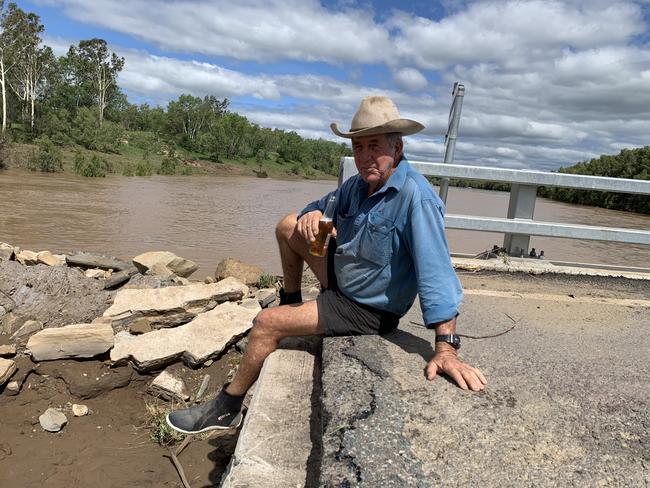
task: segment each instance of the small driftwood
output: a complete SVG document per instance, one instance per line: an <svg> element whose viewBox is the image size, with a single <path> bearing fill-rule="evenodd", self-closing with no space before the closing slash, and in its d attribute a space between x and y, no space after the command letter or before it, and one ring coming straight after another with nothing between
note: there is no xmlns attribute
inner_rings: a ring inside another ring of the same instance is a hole
<svg viewBox="0 0 650 488"><path fill-rule="evenodd" d="M138 269L133 266L113 274L105 280L104 285L104 289L111 289L116 288L128 282L131 277L139 273Z"/></svg>

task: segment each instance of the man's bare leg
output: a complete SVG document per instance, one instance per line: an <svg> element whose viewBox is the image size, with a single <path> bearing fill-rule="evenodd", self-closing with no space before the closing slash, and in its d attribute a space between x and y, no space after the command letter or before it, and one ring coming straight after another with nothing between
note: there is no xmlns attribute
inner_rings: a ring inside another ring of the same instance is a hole
<svg viewBox="0 0 650 488"><path fill-rule="evenodd" d="M167 423L176 430L186 433L196 433L216 429L225 429L236 428L241 421L240 410L244 395L257 379L266 358L276 350L281 339L292 336L323 335L324 329L319 323L318 308L315 300L304 303L281 306L263 310L256 316L246 349L239 368L232 382L218 393L216 398L202 404L173 412L167 415ZM326 270L325 259L311 256L308 251L308 243L295 230L297 220L295 213L284 218L278 225L276 230L285 274L289 275L289 284L295 291L300 290L301 272L305 262L310 266L320 282L326 284Z"/></svg>
<svg viewBox="0 0 650 488"><path fill-rule="evenodd" d="M227 388L227 393L235 396L244 395L257 379L266 358L277 349L280 340L286 337L322 335L324 331L318 320L318 311L316 301L310 301L305 303L293 305L286 305L262 310L255 319L244 354L235 377Z"/></svg>

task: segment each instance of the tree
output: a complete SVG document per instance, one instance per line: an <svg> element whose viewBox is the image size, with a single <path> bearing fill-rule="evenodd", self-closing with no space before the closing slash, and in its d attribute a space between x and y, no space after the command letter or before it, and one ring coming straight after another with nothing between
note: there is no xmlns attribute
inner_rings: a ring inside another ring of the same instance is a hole
<svg viewBox="0 0 650 488"><path fill-rule="evenodd" d="M68 52L67 57L71 63L77 80L92 87L92 91L95 103L98 108L98 117L99 127L103 124L105 110L113 98L119 91L117 85L117 76L124 66L124 58L120 58L114 53L109 53L106 41L102 39L95 38L80 41L77 47L71 46Z"/></svg>
<svg viewBox="0 0 650 488"><path fill-rule="evenodd" d="M221 101L213 96L206 96L202 99L188 94L182 94L177 101L170 101L167 108L167 131L170 136L180 138L179 143L189 149L194 149L198 137L202 132L206 132L215 122L219 118L226 113L229 102L228 98Z"/></svg>
<svg viewBox="0 0 650 488"><path fill-rule="evenodd" d="M3 30L0 34L0 88L2 100L2 132L5 132L7 127L7 101L9 76L21 54L23 36L20 30L21 26L21 20L25 14L15 3L10 3L6 11L4 8L4 0L0 0L0 26Z"/></svg>
<svg viewBox="0 0 650 488"><path fill-rule="evenodd" d="M48 75L55 62L55 58L51 48L47 46L40 46L42 40L41 37L44 27L40 22L39 16L33 13L28 13L16 8L10 8L5 24L8 29L17 37L14 39L16 55L13 71L8 80L12 89L22 103L23 121L29 120L30 130L34 133L35 117L35 102L44 92Z"/></svg>

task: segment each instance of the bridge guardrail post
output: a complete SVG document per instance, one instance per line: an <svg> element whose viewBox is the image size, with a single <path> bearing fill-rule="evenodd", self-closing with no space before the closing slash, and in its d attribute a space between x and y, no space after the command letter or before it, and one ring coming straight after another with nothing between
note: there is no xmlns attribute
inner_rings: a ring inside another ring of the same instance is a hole
<svg viewBox="0 0 650 488"><path fill-rule="evenodd" d="M511 188L507 218L510 219L518 219L533 220L534 212L538 185L531 185L512 183ZM527 255L531 235L507 233L504 237L504 242L503 246L510 255L514 256Z"/></svg>

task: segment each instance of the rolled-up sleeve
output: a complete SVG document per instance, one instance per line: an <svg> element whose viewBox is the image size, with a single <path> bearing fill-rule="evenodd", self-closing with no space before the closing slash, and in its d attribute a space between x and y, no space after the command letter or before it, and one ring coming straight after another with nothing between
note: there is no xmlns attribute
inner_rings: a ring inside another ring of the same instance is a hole
<svg viewBox="0 0 650 488"><path fill-rule="evenodd" d="M405 237L413 259L416 275L419 298L425 324L429 324L448 320L456 316L463 296L462 288L453 268L444 231L444 209L433 200L426 199L413 202L409 223L406 228Z"/></svg>

